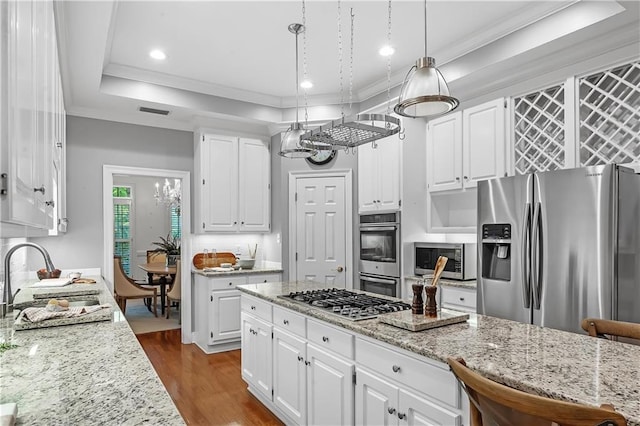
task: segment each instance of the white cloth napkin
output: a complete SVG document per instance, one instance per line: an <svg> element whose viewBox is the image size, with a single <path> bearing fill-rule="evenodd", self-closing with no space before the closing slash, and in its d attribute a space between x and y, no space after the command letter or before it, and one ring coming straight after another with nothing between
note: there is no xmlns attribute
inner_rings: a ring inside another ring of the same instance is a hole
<svg viewBox="0 0 640 426"><path fill-rule="evenodd" d="M39 322L50 319L59 318L69 318L76 317L99 311L99 310L112 307L109 303L102 305L97 305L82 307L72 307L64 311L50 311L43 307L37 307L25 308L22 315L24 319L33 322Z"/></svg>

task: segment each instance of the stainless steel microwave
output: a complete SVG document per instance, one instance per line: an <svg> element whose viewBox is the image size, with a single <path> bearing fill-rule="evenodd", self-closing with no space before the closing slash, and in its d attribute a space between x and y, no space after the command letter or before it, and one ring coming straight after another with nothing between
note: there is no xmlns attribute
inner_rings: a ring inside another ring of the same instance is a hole
<svg viewBox="0 0 640 426"><path fill-rule="evenodd" d="M444 256L449 259L442 274L442 278L448 278L458 280L469 280L476 279L477 273L477 243L434 243L414 242L414 271L416 275L424 275L433 274L435 266L439 256Z"/></svg>

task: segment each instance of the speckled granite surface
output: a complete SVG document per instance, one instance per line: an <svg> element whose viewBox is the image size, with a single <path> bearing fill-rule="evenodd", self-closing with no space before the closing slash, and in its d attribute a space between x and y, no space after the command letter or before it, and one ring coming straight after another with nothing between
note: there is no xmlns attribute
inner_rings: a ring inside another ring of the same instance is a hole
<svg viewBox="0 0 640 426"><path fill-rule="evenodd" d="M454 287L464 288L476 290L477 285L477 281L475 280L460 281L443 278L439 279L439 285ZM410 276L405 276L404 279L411 281L422 281L424 277L420 276L412 275ZM427 284L430 284L432 276L427 275L428 281L427 279Z"/></svg>
<svg viewBox="0 0 640 426"><path fill-rule="evenodd" d="M352 322L307 306L298 304L276 296L290 292L321 288L322 284L303 282L285 282L237 286L241 291L327 322L429 358L445 362L448 357L463 357L470 368L489 378L521 390L553 398L595 406L605 403L613 404L616 409L627 418L630 425L640 425L640 347L547 328L480 315L472 315L468 322L419 332L410 332L380 322L376 319Z"/></svg>
<svg viewBox="0 0 640 426"><path fill-rule="evenodd" d="M185 425L178 411L115 302L99 277L91 277L97 279L101 303L109 303L114 307L111 321L20 331L12 329L13 318L0 319L0 342L10 343L18 347L3 352L0 356L0 403L14 402L18 404L18 425L144 424L161 425Z"/></svg>
<svg viewBox="0 0 640 426"><path fill-rule="evenodd" d="M237 270L224 272L205 272L202 270L193 268L191 272L201 275L211 277L241 275L261 274L282 273L284 269L278 268L258 268Z"/></svg>

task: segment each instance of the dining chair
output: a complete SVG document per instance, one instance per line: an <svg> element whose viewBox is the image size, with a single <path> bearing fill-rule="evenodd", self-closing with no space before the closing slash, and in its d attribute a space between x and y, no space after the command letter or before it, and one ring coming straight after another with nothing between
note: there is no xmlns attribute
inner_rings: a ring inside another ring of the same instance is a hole
<svg viewBox="0 0 640 426"><path fill-rule="evenodd" d="M152 250L147 250L146 255L147 263L159 263L166 264L167 257L166 253L160 252L156 252ZM165 280L165 282L171 282L171 275L166 275L152 274L152 283L148 284L158 284L161 280Z"/></svg>
<svg viewBox="0 0 640 426"><path fill-rule="evenodd" d="M556 400L520 391L498 383L484 377L469 369L463 359L447 358L450 368L469 398L471 426L495 425L502 426L512 425L537 426L557 424L563 426L622 426L627 424L625 418L610 405L604 404L598 408L574 403Z"/></svg>
<svg viewBox="0 0 640 426"><path fill-rule="evenodd" d="M119 256L114 256L114 290L116 302L124 314L126 310L126 301L129 299L143 299L150 298L153 302L153 314L157 317L157 288L146 288L139 285L132 279L127 276L122 266L121 259Z"/></svg>
<svg viewBox="0 0 640 426"><path fill-rule="evenodd" d="M181 262L179 259L176 264L176 274L174 279L173 284L169 290L166 294L166 318L168 319L170 316L170 309L172 302L176 302L180 307L181 295Z"/></svg>
<svg viewBox="0 0 640 426"><path fill-rule="evenodd" d="M640 340L640 324L627 322L594 318L586 318L582 320L581 325L582 329L588 332L590 336L611 339L614 337L619 337Z"/></svg>

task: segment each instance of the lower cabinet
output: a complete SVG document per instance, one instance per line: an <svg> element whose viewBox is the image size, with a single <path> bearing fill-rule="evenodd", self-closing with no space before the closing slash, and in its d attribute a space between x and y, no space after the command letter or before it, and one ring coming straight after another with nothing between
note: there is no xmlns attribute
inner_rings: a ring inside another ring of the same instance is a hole
<svg viewBox="0 0 640 426"><path fill-rule="evenodd" d="M476 313L476 306L477 298L475 289L469 288L456 287L441 285L440 288L440 306L443 308L456 310L460 311Z"/></svg>
<svg viewBox="0 0 640 426"><path fill-rule="evenodd" d="M286 424L313 425L435 425L459 426L469 417L462 412L468 409L461 399L461 390L453 375L443 363L426 359L375 340L358 336L348 331L243 293L242 298L242 376L253 393Z"/></svg>
<svg viewBox="0 0 640 426"><path fill-rule="evenodd" d="M213 353L236 349L240 348L241 332L242 328L241 321L241 293L237 289L237 285L281 281L281 274L259 274L220 276L206 276L195 274L194 284L195 330L195 342L205 353Z"/></svg>

